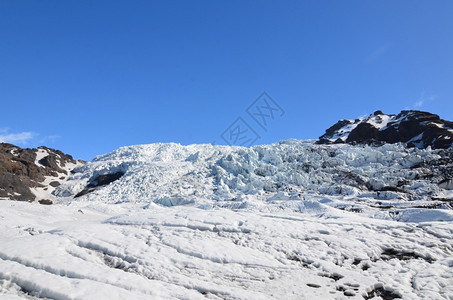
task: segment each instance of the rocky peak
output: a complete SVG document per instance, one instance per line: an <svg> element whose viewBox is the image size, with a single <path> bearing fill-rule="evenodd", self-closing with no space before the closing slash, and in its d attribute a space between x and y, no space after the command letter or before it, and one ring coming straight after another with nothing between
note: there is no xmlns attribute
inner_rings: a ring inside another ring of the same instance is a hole
<svg viewBox="0 0 453 300"><path fill-rule="evenodd" d="M453 122L447 121L442 119L437 115L427 112L412 110L403 110L397 115L385 114L381 111L377 111L366 117L359 118L354 120L341 120L326 130L325 134L319 138L318 143L322 144L337 143L346 143L353 144L358 143L369 144L396 143L400 142L405 143L410 147L425 148L429 146L435 149L445 149L451 147L453 143Z"/></svg>
<svg viewBox="0 0 453 300"><path fill-rule="evenodd" d="M42 146L34 149L27 148L23 149L15 145L4 143L0 143L0 199L12 199L26 201L32 201L36 200L50 204L53 198L52 192L59 184L69 176L71 170L83 162L74 160L71 155L65 154L61 151Z"/></svg>

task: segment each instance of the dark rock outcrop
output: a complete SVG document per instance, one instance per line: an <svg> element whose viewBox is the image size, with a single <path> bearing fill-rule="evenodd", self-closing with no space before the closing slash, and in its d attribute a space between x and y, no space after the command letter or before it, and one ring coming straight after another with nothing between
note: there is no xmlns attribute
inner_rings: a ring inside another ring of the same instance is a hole
<svg viewBox="0 0 453 300"><path fill-rule="evenodd" d="M405 143L410 147L425 148L430 146L434 149L445 149L453 146L453 122L447 121L442 119L437 115L426 112L412 110L403 111L397 115L387 115L378 110L367 117L354 120L341 120L325 131L327 132L319 138L318 143L323 144L333 143L366 144L372 145L386 143L395 143L400 142Z"/></svg>
<svg viewBox="0 0 453 300"><path fill-rule="evenodd" d="M37 199L31 188L42 188L43 191L50 193L55 187L59 185L61 180L65 179L69 174L71 167L78 163L70 156L60 151L45 147L41 147L34 149L27 148L23 149L15 145L4 143L0 143L0 199L11 199L25 201L44 200L42 199ZM49 184L45 184L45 179L49 177L56 177ZM49 203L50 200L44 202Z"/></svg>
<svg viewBox="0 0 453 300"><path fill-rule="evenodd" d="M120 171L112 174L107 174L101 175L91 179L86 188L74 196L76 198L85 195L94 191L98 188L109 184L117 180L123 176L124 174L125 173Z"/></svg>
<svg viewBox="0 0 453 300"><path fill-rule="evenodd" d="M359 123L355 129L351 131L346 140L346 143L364 143L370 141L375 141L379 140L378 135L379 137L379 131L377 128L370 124L365 122L366 123Z"/></svg>

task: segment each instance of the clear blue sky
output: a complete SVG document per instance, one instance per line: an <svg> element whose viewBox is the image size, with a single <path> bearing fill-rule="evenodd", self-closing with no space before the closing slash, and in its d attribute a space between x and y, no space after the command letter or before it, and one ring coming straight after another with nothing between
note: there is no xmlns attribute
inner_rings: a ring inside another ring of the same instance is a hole
<svg viewBox="0 0 453 300"><path fill-rule="evenodd" d="M219 135L238 117L242 117L261 137L256 144L270 143L288 138L307 139L317 138L338 119L359 117L379 109L387 113L397 113L404 109L416 109L429 111L453 121L453 1L445 1L142 1L25 1L3 0L0 4L0 138L27 147L47 145L86 160L124 145L164 142L193 143L224 143ZM264 90L284 109L285 114L270 123L266 132L247 115L246 109Z"/></svg>

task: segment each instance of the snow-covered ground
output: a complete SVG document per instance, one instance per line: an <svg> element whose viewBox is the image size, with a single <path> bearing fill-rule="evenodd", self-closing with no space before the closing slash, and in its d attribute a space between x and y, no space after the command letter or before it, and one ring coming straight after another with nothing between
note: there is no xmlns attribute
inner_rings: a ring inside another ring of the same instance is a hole
<svg viewBox="0 0 453 300"><path fill-rule="evenodd" d="M163 207L155 204L143 206L127 204L77 203L48 206L2 200L0 207L0 298L15 295L26 298L30 296L57 299L134 299L167 298L191 299L362 299L374 295L373 291L411 299L451 299L453 295L453 249L452 245L453 227L451 222L406 223L387 220L371 219L355 213L337 210L322 203L308 201L300 212L285 211L268 213L216 208L207 210L188 206Z"/></svg>
<svg viewBox="0 0 453 300"><path fill-rule="evenodd" d="M453 299L453 211L451 207L452 191L440 187L450 155L443 150L406 149L401 144L378 147L342 145L316 145L311 142L286 141L280 143L249 148L203 145L156 144L124 147L77 168L72 176L55 190L56 204L50 206L10 201L0 201L0 298L105 299L392 299ZM98 184L111 174L120 174L118 179L106 185Z"/></svg>

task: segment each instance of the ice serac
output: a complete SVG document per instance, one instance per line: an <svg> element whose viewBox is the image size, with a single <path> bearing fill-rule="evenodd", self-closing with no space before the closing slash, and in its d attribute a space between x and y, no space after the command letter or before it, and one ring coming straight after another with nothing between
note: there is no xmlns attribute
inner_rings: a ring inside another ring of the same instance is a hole
<svg viewBox="0 0 453 300"><path fill-rule="evenodd" d="M25 201L39 201L45 204L50 204L55 197L52 194L53 190L64 180L69 177L71 170L76 166L83 163L80 161L76 161L69 155L57 150L42 146L34 149L23 149L15 145L4 143L0 143L0 199L11 199Z"/></svg>
<svg viewBox="0 0 453 300"><path fill-rule="evenodd" d="M338 144L332 145L319 145L309 141L288 140L273 144L257 146L250 148L229 146L162 144L139 145L120 148L110 153L96 157L93 161L75 169L73 175L55 190L54 194L64 201L72 201L75 197L79 201L91 201L107 203L153 203L165 206L190 205L202 208L219 208L263 210L284 209L303 210L308 207L323 206L317 203L326 197L337 197L338 201L332 201L326 204L340 209L366 213L373 211L385 217L400 218L399 210L408 208L445 209L440 215L449 220L451 211L451 181L453 177L453 149L427 149L409 148L402 144L386 144L378 146Z"/></svg>
<svg viewBox="0 0 453 300"><path fill-rule="evenodd" d="M411 147L426 148L429 146L434 149L445 149L451 147L453 143L453 122L447 121L442 119L437 115L426 112L413 110L407 110L395 115L388 115L378 111L366 117L353 120L341 120L325 131L327 132L319 138L318 143L323 144L337 143L362 144L366 144L373 145L385 143L404 143Z"/></svg>

